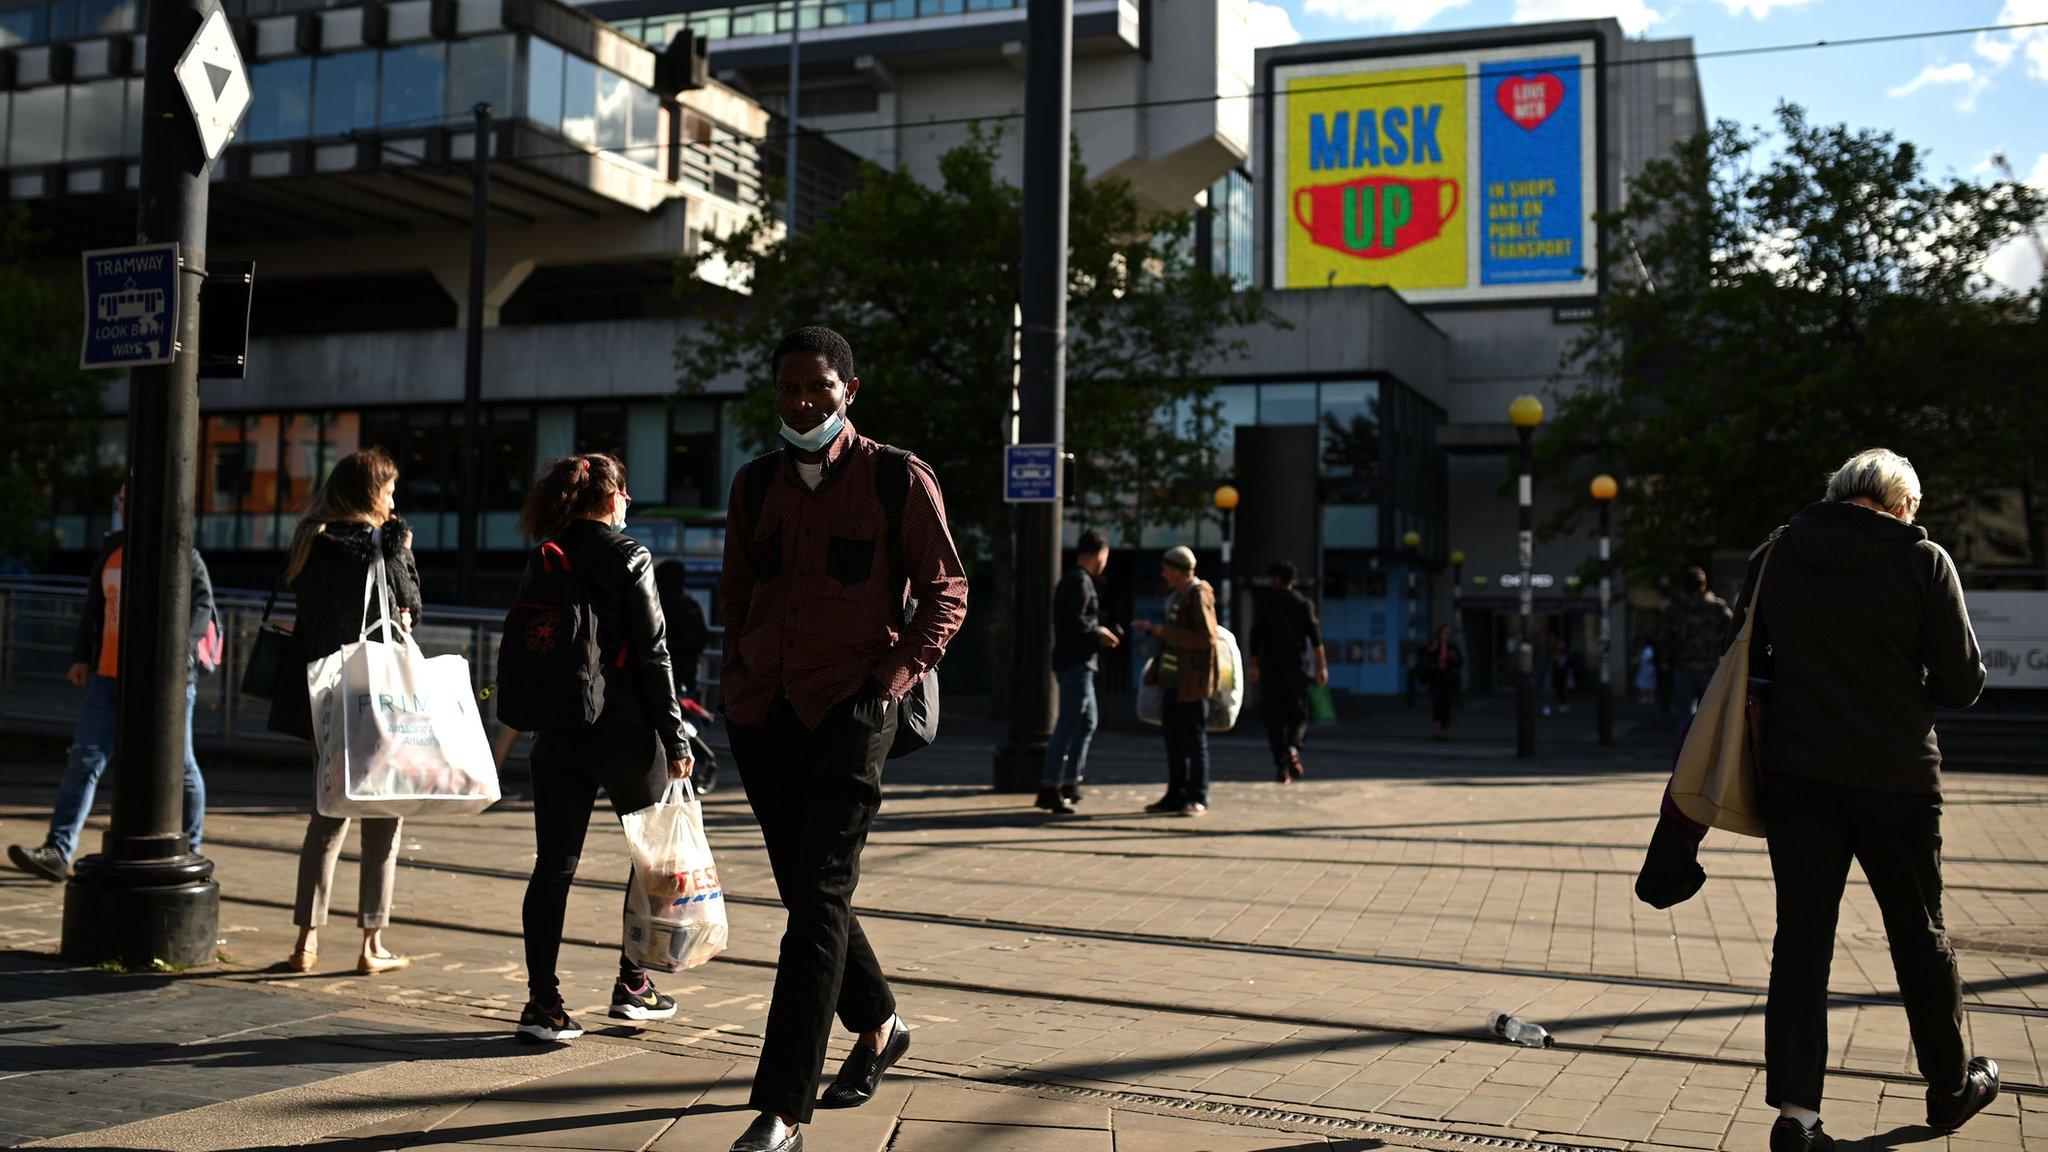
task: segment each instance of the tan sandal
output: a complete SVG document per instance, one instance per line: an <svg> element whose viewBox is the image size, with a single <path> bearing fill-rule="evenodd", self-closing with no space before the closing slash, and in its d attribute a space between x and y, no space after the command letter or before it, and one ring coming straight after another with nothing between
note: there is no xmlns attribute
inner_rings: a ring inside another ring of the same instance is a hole
<svg viewBox="0 0 2048 1152"><path fill-rule="evenodd" d="M317 950L294 950L286 962L286 966L289 971L297 973L309 973L313 971L317 962Z"/></svg>
<svg viewBox="0 0 2048 1152"><path fill-rule="evenodd" d="M400 954L388 954L381 956L366 954L359 957L356 972L362 975L374 975L401 970L410 966L410 958Z"/></svg>

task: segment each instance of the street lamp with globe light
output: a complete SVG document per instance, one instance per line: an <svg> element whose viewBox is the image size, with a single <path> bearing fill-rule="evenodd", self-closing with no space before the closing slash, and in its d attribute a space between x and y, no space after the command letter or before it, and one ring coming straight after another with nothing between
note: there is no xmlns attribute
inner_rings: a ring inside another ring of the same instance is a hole
<svg viewBox="0 0 2048 1152"><path fill-rule="evenodd" d="M1221 625L1226 628L1232 627L1232 608L1233 538L1234 514L1242 498L1239 491L1234 485L1224 484L1215 489L1212 497L1213 503L1221 514L1221 574L1220 583Z"/></svg>
<svg viewBox="0 0 2048 1152"><path fill-rule="evenodd" d="M1401 538L1406 576L1406 608L1404 630L1404 646L1400 662L1404 683L1406 706L1412 709L1416 701L1417 687L1416 663L1420 645L1416 635L1419 551L1423 539L1418 531L1410 529Z"/></svg>
<svg viewBox="0 0 2048 1152"><path fill-rule="evenodd" d="M1534 677L1533 612L1533 510L1532 437L1544 418L1544 407L1536 396L1524 394L1516 398L1509 407L1509 420L1517 431L1519 442L1518 504L1519 508L1518 554L1520 571L1519 602L1520 636L1518 645L1519 669L1517 719L1517 755L1521 758L1532 758L1535 753L1536 688Z"/></svg>
<svg viewBox="0 0 2048 1152"><path fill-rule="evenodd" d="M1597 714L1599 742L1603 745L1612 745L1613 729L1611 667L1612 628L1611 607L1612 598L1611 509L1619 490L1618 483L1613 476L1604 473L1592 478L1589 493L1599 506L1599 529L1598 554L1600 573L1599 598L1600 611L1598 629L1599 657Z"/></svg>
<svg viewBox="0 0 2048 1152"><path fill-rule="evenodd" d="M1462 571L1467 557L1462 550L1454 549L1449 554L1448 558L1452 571L1452 614L1453 644L1463 654L1464 640L1462 624ZM1460 670L1460 690L1464 688L1464 669L1461 661Z"/></svg>

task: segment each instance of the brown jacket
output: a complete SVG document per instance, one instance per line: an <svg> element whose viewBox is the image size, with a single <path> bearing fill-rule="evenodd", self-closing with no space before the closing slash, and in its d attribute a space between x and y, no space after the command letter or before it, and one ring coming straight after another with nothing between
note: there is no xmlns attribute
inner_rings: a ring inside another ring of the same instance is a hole
<svg viewBox="0 0 2048 1152"><path fill-rule="evenodd" d="M1218 629L1213 588L1197 578L1169 602L1166 620L1157 634L1163 643L1178 649L1179 664L1177 702L1188 703L1207 700L1220 686L1219 662L1216 657Z"/></svg>

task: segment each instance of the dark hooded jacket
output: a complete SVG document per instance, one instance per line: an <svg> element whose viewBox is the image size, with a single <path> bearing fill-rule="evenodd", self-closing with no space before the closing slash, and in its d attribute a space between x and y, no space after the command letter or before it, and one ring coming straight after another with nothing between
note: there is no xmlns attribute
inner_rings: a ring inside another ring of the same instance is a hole
<svg viewBox="0 0 2048 1152"><path fill-rule="evenodd" d="M307 562L291 586L298 604L285 680L273 699L268 724L270 730L312 740L311 708L303 668L358 639L366 625L383 620L382 608L373 594L365 612L364 587L375 558L371 525L357 521L332 521L314 538ZM396 516L382 526L381 541L392 597L392 613L409 608L413 625L418 625L422 606L418 570L406 540L410 529Z"/></svg>
<svg viewBox="0 0 2048 1152"><path fill-rule="evenodd" d="M1797 514L1772 549L1757 603L1759 615L1752 641L1753 675L1770 678L1763 728L1764 770L1882 791L1939 793L1941 759L1934 727L1935 708L1964 708L1976 702L1986 677L1954 564L1923 529L1861 505L1821 501ZM1752 561L1742 605L1747 608L1760 561Z"/></svg>

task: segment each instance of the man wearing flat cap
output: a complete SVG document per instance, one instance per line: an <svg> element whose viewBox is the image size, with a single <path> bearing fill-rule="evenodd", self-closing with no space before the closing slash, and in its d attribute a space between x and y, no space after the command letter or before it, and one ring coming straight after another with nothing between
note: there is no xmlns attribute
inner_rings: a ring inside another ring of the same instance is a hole
<svg viewBox="0 0 2048 1152"><path fill-rule="evenodd" d="M1216 653L1219 634L1213 589L1195 576L1196 557L1188 547L1176 545L1162 557L1162 576L1170 591L1164 623L1138 620L1132 628L1157 638L1163 646L1151 675L1162 690L1162 724L1168 756L1168 784L1165 796L1145 809L1150 813L1198 817L1207 812L1209 770L1206 725L1207 702L1218 686L1219 664Z"/></svg>

